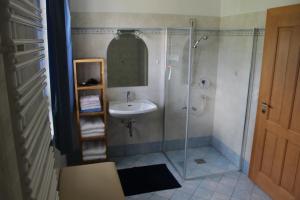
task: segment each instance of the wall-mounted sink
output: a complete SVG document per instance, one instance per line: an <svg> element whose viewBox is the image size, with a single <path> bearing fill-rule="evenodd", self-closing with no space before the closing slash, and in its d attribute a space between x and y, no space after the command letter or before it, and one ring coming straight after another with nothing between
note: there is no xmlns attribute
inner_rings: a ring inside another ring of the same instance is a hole
<svg viewBox="0 0 300 200"><path fill-rule="evenodd" d="M113 101L109 102L109 114L114 117L121 118L135 118L141 115L152 112L156 110L157 110L157 105L148 100L144 99L145 100L136 100L127 102Z"/></svg>

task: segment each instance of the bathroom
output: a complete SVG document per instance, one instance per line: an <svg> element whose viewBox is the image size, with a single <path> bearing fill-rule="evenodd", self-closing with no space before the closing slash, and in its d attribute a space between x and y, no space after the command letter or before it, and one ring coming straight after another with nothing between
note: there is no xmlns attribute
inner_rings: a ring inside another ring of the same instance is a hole
<svg viewBox="0 0 300 200"><path fill-rule="evenodd" d="M256 104L258 93L259 78L262 53L264 19L260 18L252 24L240 25L237 20L226 25L226 17L219 19L215 17L186 16L174 15L160 15L154 16L145 14L97 13L91 11L86 12L84 5L74 5L73 9L71 1L72 34L73 58L96 57L100 55L109 61L109 54L108 49L110 44L116 37L118 30L134 30L139 31L139 37L144 41L148 50L148 82L147 86L125 87L108 87L106 91L108 102L121 100L125 102L128 90L132 99L147 99L154 103L158 106L158 110L149 114L134 119L132 137L122 121L115 117L109 116L108 141L108 153L110 157L130 156L147 153L166 152L173 150L184 150L185 133L187 114L186 108L188 100L191 108L189 115L188 135L190 148L212 145L216 149L224 154L239 168L241 158L246 173L249 167L250 155L242 155L242 144L248 141L243 150L251 151L253 129L249 131L249 139L242 136L246 135L244 128L248 96L249 94L249 104L247 120L253 128L255 119ZM189 42L190 34L192 34L192 44L203 36L208 37L204 40L200 40L197 47L191 47L192 55L190 98L186 99L188 95L188 89L187 85L188 77L189 53ZM252 89L249 85L251 68L256 77L251 83ZM184 162L184 153L180 152L178 160ZM190 32L191 22L195 27ZM109 72L109 62L106 68ZM232 87L237 82L236 88ZM169 81L169 75L173 78ZM166 29L161 27L172 27ZM235 138L234 142L230 138Z"/></svg>
<svg viewBox="0 0 300 200"><path fill-rule="evenodd" d="M37 78L43 73L35 70L26 72L22 64L15 67L21 75L17 80L17 91L24 95L30 85L39 81L44 84L42 97L36 97L35 102L43 101L37 108L37 116L30 112L35 108L25 109L39 88L34 86L20 101L22 106L20 127L24 127L25 133L37 147L26 147L32 152L41 146L27 129L38 132L43 127L33 125L34 119L38 122L44 120L43 113L47 113L47 132L49 139L54 171L58 173L56 182L52 177L50 190L54 188L60 199L76 199L78 190L78 198L103 199L178 199L221 200L254 199L265 200L272 199L299 198L300 167L282 169L283 179L280 187L285 193L276 192L268 187L269 182L263 180L264 176L274 173L275 168L266 157L276 155L281 155L278 149L280 144L273 134L266 133L262 142L272 150L264 150L261 171L257 172L255 161L259 142L258 133L258 113L271 112L280 100L273 100L272 106L263 101L260 106L261 76L267 42L265 37L267 28L267 13L275 7L299 7L299 0L262 1L222 0L201 1L193 0L138 1L102 0L65 0L58 3L50 0L20 0L20 5L26 5L23 11L18 4L8 0L7 6L22 16L26 16L34 4L39 5L43 28L40 34L33 35L45 43L36 50L20 40L16 42L16 63L27 59L24 55L35 53L43 57L38 64L45 67L45 77ZM1 70L5 76L1 77L1 87L5 88L10 110L1 110L1 125L9 124L13 125L19 111L13 105L15 93L6 89L15 77L11 75L6 66L10 57L1 53ZM292 165L290 159L300 160L299 136L295 137L295 147L285 149L288 155L285 167ZM92 172L92 167L103 164L111 165L113 178L94 180L93 176L107 176L99 170ZM101 194L100 190L82 187L78 188L77 181L82 178L81 182L93 180L94 185L101 185L101 190L107 186L108 196ZM83 111L84 97L96 98L97 109L92 111ZM32 32L21 33L17 28L16 33L11 36L15 39L31 36ZM94 126L98 128L91 131L91 135L84 136L83 126ZM26 179L16 177L20 183L20 191L27 191ZM297 176L294 181L286 181L287 171L292 171L290 176ZM16 135L22 129L3 127ZM18 152L23 150L16 147L16 164L22 159ZM5 39L10 37L3 29L1 39L5 45ZM12 112L11 117L3 117L10 123L2 123L2 116ZM109 183L102 180L117 180L112 189ZM44 99L48 99L49 106L44 111ZM99 126L97 119L101 125L101 135L96 134ZM286 81L277 74L275 81ZM87 173L86 177L77 177L74 175ZM39 17L34 14L30 18L38 21ZM42 191L35 199L42 199ZM300 23L298 14L294 23ZM13 144L18 137L10 138ZM18 85L24 83L27 78L26 87ZM3 150L9 143L3 142ZM18 20L13 13L11 18ZM92 152L90 156L86 156L88 152ZM33 169L30 175L34 177Z"/></svg>

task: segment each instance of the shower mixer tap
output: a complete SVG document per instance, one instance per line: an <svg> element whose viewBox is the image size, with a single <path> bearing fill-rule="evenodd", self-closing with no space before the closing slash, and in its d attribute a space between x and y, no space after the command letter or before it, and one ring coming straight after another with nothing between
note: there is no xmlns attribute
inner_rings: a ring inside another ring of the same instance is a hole
<svg viewBox="0 0 300 200"><path fill-rule="evenodd" d="M126 99L127 103L129 102L130 92L131 91L127 91Z"/></svg>

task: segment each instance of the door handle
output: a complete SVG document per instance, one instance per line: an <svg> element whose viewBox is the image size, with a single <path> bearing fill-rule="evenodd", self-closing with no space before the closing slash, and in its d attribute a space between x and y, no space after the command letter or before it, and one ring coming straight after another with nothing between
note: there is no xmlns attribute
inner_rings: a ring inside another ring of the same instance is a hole
<svg viewBox="0 0 300 200"><path fill-rule="evenodd" d="M263 101L262 104L262 113L266 113L269 109L270 108L272 107L270 105L265 102L267 101Z"/></svg>

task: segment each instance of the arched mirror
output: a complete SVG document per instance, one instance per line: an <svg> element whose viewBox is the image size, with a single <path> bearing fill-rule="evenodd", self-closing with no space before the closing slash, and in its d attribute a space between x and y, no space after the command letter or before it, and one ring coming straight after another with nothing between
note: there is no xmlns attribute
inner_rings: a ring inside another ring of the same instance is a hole
<svg viewBox="0 0 300 200"><path fill-rule="evenodd" d="M144 86L148 85L148 52L147 47L144 41L138 36L140 32L133 30L119 30L116 36L110 43L108 47L107 58L107 71L108 87L121 87L140 86Z"/></svg>

